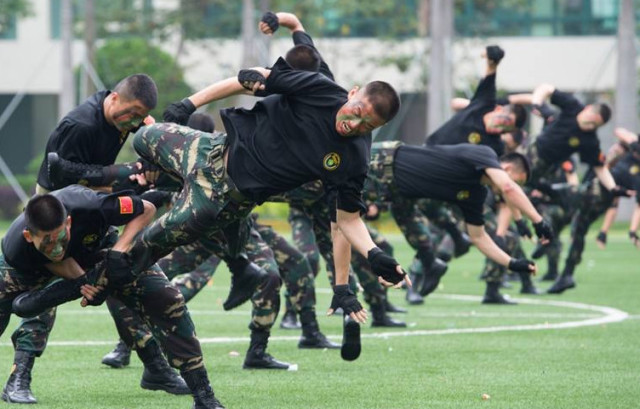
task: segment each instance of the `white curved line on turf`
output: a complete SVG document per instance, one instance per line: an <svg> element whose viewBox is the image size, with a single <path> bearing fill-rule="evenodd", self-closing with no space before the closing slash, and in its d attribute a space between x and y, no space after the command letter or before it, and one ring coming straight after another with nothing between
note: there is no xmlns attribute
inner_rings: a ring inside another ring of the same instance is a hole
<svg viewBox="0 0 640 409"><path fill-rule="evenodd" d="M361 338L380 338L456 334L485 333L515 331L527 331L575 328L613 323L622 321L628 318L629 314L623 311L612 307L592 305L583 303L563 301L544 300L524 298L515 298L514 300L522 304L543 305L576 309L600 313L605 315L583 320L554 323L548 323L470 328L458 328L446 329L401 331L370 333L362 333ZM56 346L95 346L112 345L114 341L52 341L47 345ZM199 338L200 344L219 344L244 342L248 341L250 337L216 337L214 338ZM432 294L431 297L461 301L480 302L482 297L469 295L443 294ZM273 336L268 339L271 341L299 341L299 335L294 336ZM327 338L336 339L341 339L341 335L332 335ZM0 346L12 346L12 343L1 343ZM504 306L499 308L513 308Z"/></svg>

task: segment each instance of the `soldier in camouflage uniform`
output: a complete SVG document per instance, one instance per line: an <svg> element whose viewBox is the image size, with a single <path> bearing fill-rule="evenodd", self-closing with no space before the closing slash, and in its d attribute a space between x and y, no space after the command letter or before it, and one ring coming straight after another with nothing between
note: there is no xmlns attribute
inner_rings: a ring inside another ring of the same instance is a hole
<svg viewBox="0 0 640 409"><path fill-rule="evenodd" d="M571 243L562 273L555 282L546 292L553 294L559 294L568 289L574 288L576 284L573 278L576 266L581 262L581 256L584 249L585 238L591 224L606 212L611 205L616 196L605 188L596 177L585 182L581 186L581 199L579 208L572 220L571 227ZM610 170L616 185L628 193L640 191L640 143L636 140L630 144L630 152L623 155ZM634 245L638 244L634 225L630 229L630 237ZM636 212L640 207L640 198L636 193Z"/></svg>
<svg viewBox="0 0 640 409"><path fill-rule="evenodd" d="M372 145L372 159L365 194L369 199L392 203L392 208L403 209L393 215L398 219L414 211L416 198L432 198L454 203L460 207L474 244L488 257L516 272L529 273L535 269L533 263L523 258L511 258L491 240L483 227L484 222L482 210L486 193L481 182L487 183L495 189L499 189L509 203L534 220L538 220L534 225L540 238L547 241L552 235L550 228L513 181L525 182L528 172L526 159L521 155L513 153L499 160L489 147L462 144L450 147L446 146L422 147L404 146L396 142L383 142ZM418 250L418 256L424 264L427 256L433 257L432 247L428 247L429 235L425 228L407 218L403 220L405 225L415 224L415 232L424 232L416 237L411 237L412 230L402 229L408 240L425 243ZM437 287L441 275L423 279L419 290L427 295ZM491 293L499 287L490 284Z"/></svg>
<svg viewBox="0 0 640 409"><path fill-rule="evenodd" d="M22 316L31 316L58 304L84 296L91 300L98 294L98 286L105 287L142 317L164 348L172 365L179 369L189 386L200 385L187 389L184 381L174 374L173 385L168 385L166 378L159 379L147 369L167 364L158 344L152 344L137 351L146 366L141 385L150 389L169 388L187 390L179 393L192 393L198 403L206 388L213 396L204 367L200 346L182 296L169 282L156 264L146 269L130 284L119 282L108 273L118 268L111 256L113 252L127 247L136 233L151 220L155 211L154 205L127 194L101 194L80 186L73 185L48 195L37 196L29 202L24 214L13 223L2 242L3 257L1 263L0 305L3 309L1 332L6 328L11 311ZM29 390L30 374L33 358L29 358L26 363L19 360L3 392L3 399L10 402L35 403L35 399ZM126 224L122 235L113 245L111 225ZM43 289L39 289L56 275L66 278ZM35 333L25 333L34 345L43 342ZM16 348L20 347L22 333L16 337ZM99 250L109 248L105 257Z"/></svg>

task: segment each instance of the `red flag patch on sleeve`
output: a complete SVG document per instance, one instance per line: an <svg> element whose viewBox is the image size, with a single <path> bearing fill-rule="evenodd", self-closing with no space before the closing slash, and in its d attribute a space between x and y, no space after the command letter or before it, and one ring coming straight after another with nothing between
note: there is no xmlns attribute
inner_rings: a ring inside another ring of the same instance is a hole
<svg viewBox="0 0 640 409"><path fill-rule="evenodd" d="M134 206L133 205L133 201L131 197L127 196L122 196L124 197L118 197L120 206L120 214L132 214Z"/></svg>

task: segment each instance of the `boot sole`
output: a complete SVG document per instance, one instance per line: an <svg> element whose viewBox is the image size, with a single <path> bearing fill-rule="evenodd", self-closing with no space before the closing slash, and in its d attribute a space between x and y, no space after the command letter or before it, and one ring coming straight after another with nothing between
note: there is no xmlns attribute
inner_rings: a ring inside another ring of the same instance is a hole
<svg viewBox="0 0 640 409"><path fill-rule="evenodd" d="M129 361L125 362L117 363L103 360L101 363L112 368L119 369L124 368L124 367L129 365L130 363Z"/></svg>
<svg viewBox="0 0 640 409"><path fill-rule="evenodd" d="M163 384L150 383L141 381L140 385L142 389L154 391L163 391L170 394L175 395L190 395L191 391L187 388L183 388L169 387Z"/></svg>
<svg viewBox="0 0 640 409"><path fill-rule="evenodd" d="M343 334L343 341L341 349L341 356L343 360L350 361L356 360L360 355L361 351L360 330L360 325L348 317L344 317Z"/></svg>

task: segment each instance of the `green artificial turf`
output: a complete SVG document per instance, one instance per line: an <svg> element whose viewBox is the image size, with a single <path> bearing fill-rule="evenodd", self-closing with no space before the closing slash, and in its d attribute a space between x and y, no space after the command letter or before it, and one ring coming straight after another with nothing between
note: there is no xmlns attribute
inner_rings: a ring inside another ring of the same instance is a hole
<svg viewBox="0 0 640 409"><path fill-rule="evenodd" d="M229 408L488 408L497 409L636 408L640 406L640 258L637 250L630 245L623 230L610 233L607 251L595 247L594 232L589 235L583 261L576 273L577 287L560 296L527 296L522 298L540 300L540 304L522 303L516 306L486 306L479 303L485 285L478 280L484 260L475 249L463 258L453 261L438 290L425 299L425 305L408 307L410 313L394 315L408 323L408 329L384 330L363 326L363 353L355 362L341 361L339 351L298 350L297 344L298 331L286 331L274 326L268 350L275 358L299 364L298 372L247 371L240 368L248 343L250 311L248 304L228 313L223 311L221 304L228 290L228 272L221 267L210 285L189 304L203 348L207 368L217 396ZM101 357L115 346L117 334L105 307L83 309L72 303L60 308L49 346L43 357L36 360L32 389L39 402L37 408L191 408L191 398L146 391L138 387L143 366L135 356L129 368L114 370L100 364ZM322 331L336 341L340 341L341 319L324 315L330 296L326 277L322 272L317 279L319 320ZM0 340L0 365L7 378L12 361L11 334L19 320L15 316ZM622 313L630 314L624 321L556 330L553 325L599 318ZM398 234L389 234L398 258L406 267L414 254ZM406 307L402 290L389 290L392 303ZM519 283L513 283L514 289L503 291L519 299ZM617 309L603 312L590 305ZM378 336L403 331L403 336ZM545 289L550 283L539 283L540 288Z"/></svg>

